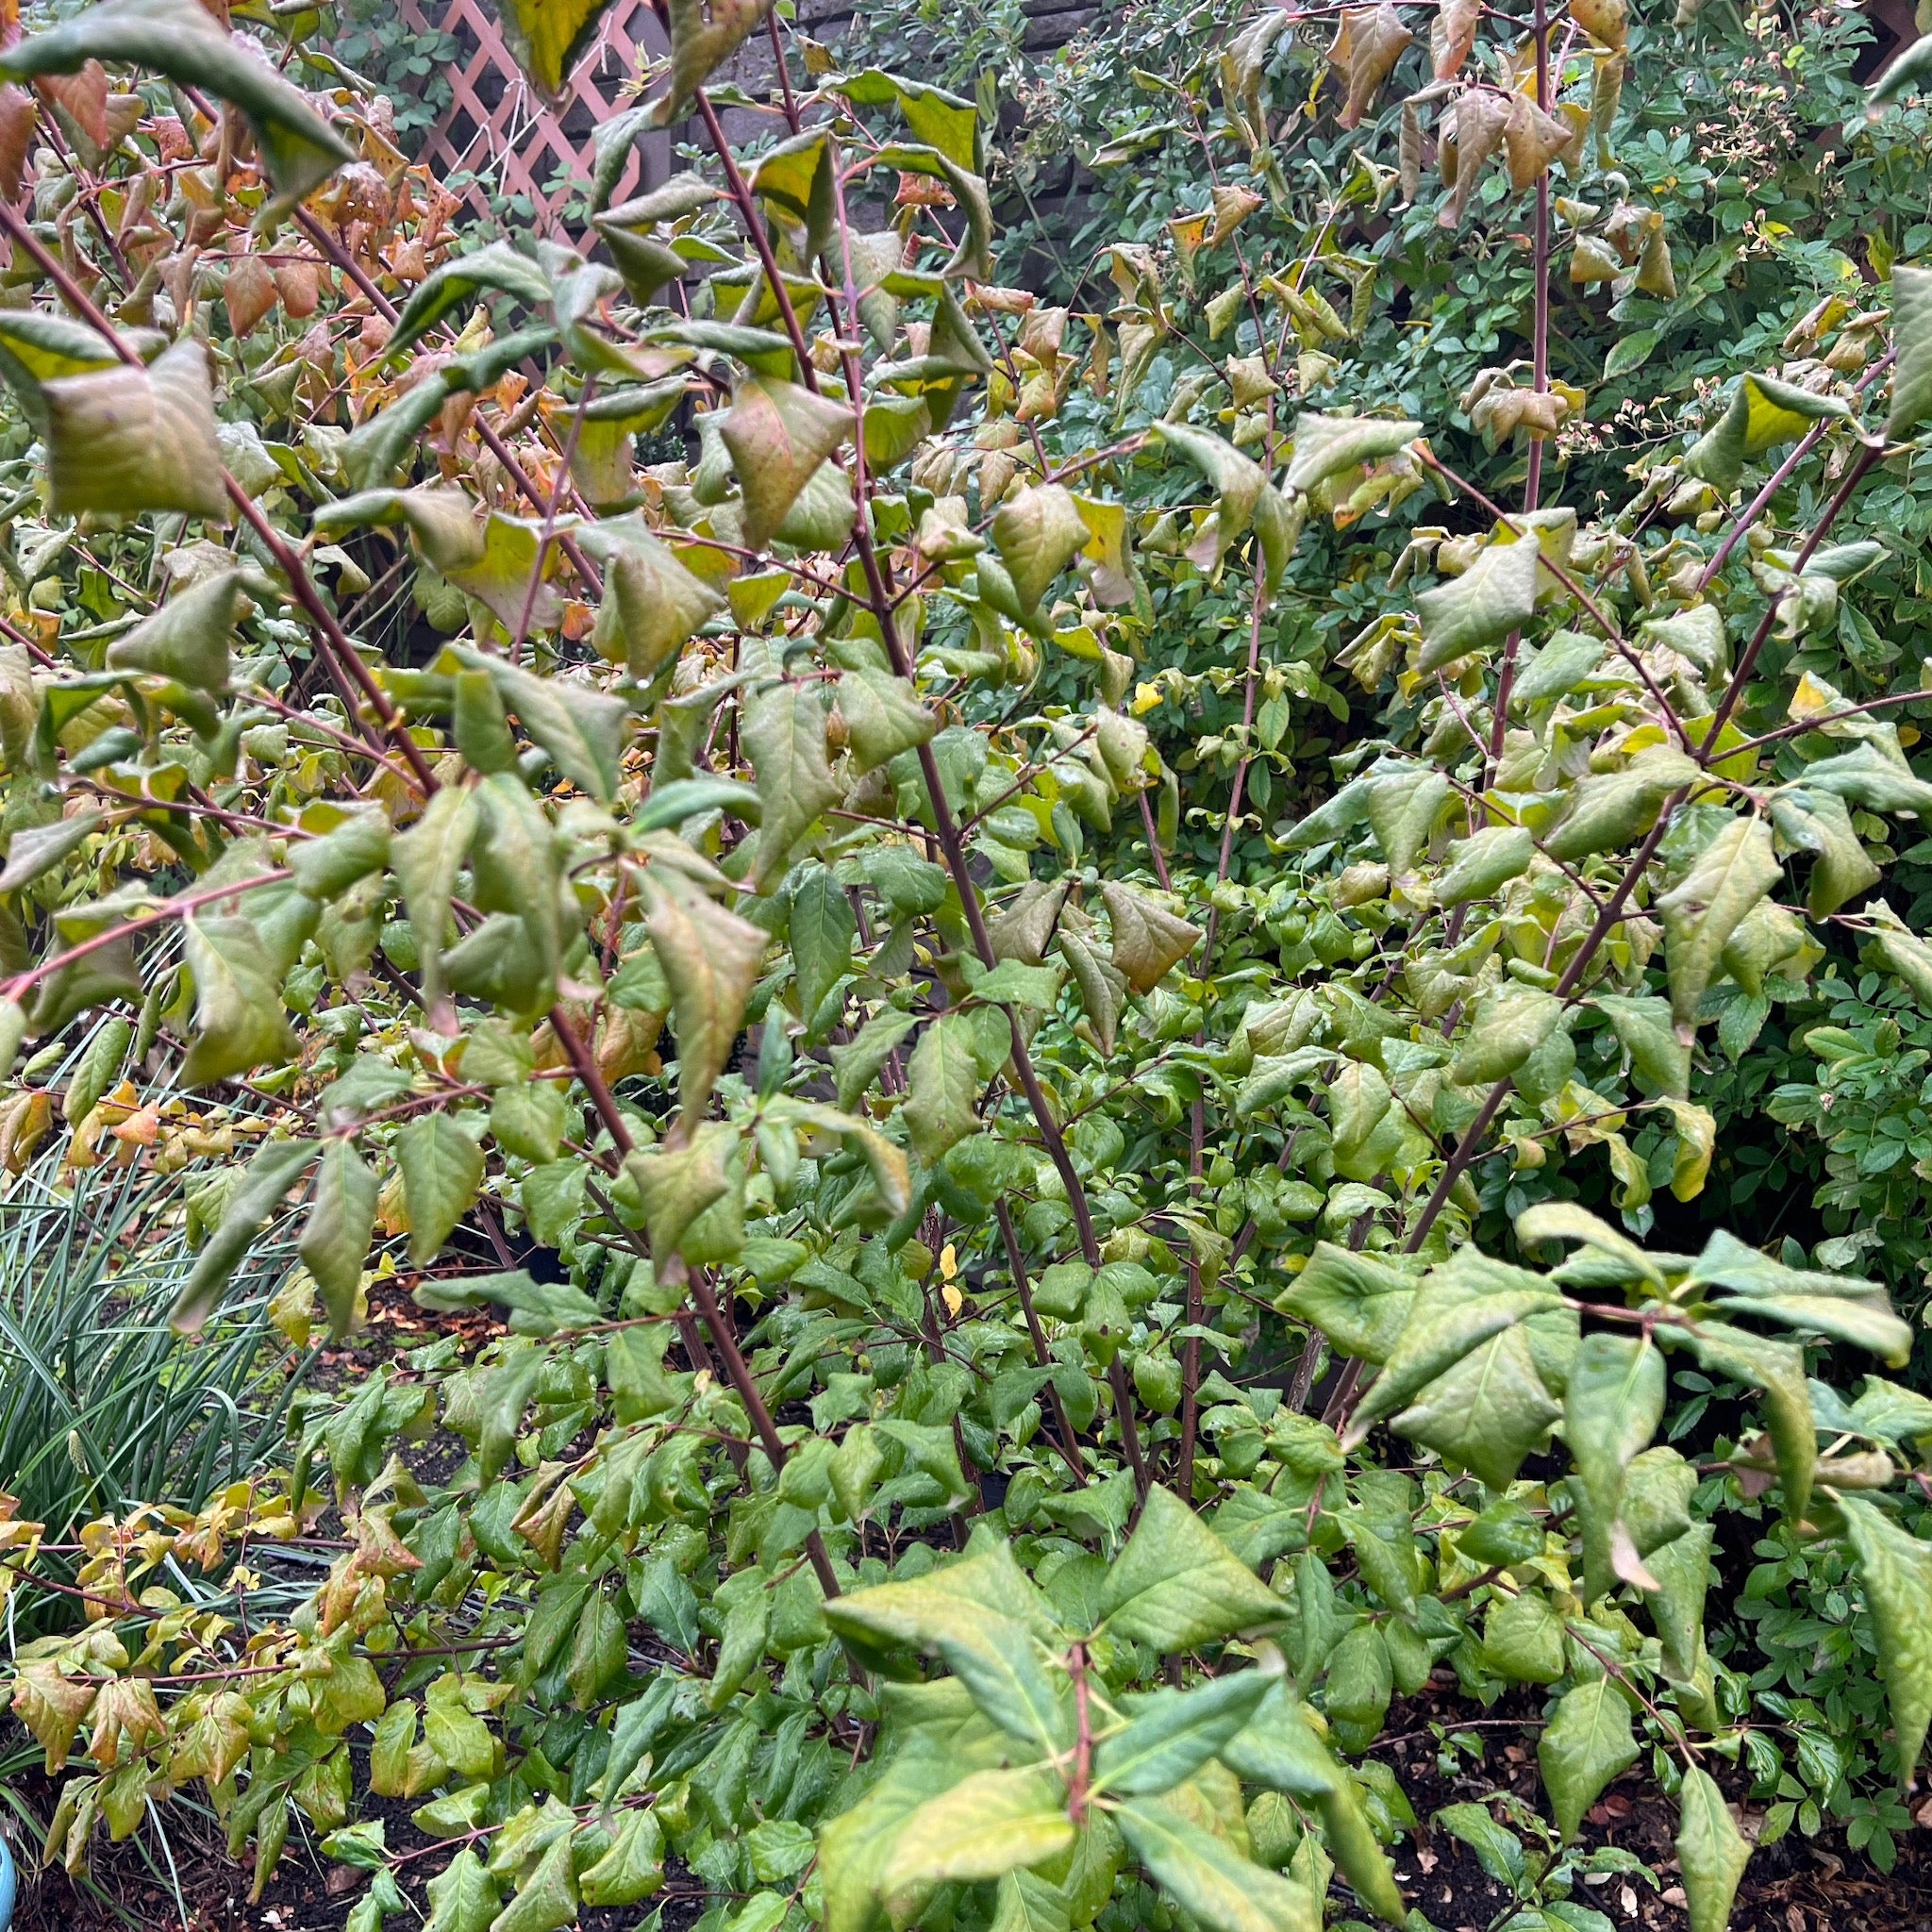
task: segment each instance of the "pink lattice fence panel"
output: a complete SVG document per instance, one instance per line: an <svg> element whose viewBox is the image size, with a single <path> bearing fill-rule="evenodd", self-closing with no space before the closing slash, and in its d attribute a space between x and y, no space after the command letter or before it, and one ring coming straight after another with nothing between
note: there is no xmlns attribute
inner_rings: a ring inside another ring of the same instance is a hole
<svg viewBox="0 0 1932 1932"><path fill-rule="evenodd" d="M536 210L539 228L558 227L564 202L589 183L592 161L591 137L596 125L637 100L634 84L642 67L667 51L664 36L647 0L614 7L607 15L594 44L574 70L562 102L552 108L532 90L506 45L487 0L399 0L401 17L409 30L427 36L439 30L454 37L458 46L449 73L454 99L425 142L422 154L441 180L462 171L476 176L465 195L479 213L488 213L491 194L526 196ZM670 171L670 136L656 133L640 144L618 189L618 199L661 181Z"/></svg>

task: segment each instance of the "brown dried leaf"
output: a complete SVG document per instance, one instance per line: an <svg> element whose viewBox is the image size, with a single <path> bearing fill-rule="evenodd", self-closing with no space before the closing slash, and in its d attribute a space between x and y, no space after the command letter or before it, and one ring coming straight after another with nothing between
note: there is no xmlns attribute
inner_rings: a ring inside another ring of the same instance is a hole
<svg viewBox="0 0 1932 1932"><path fill-rule="evenodd" d="M1520 93L1510 100L1505 137L1511 187L1519 192L1529 188L1544 174L1551 161L1563 153L1573 141L1572 127L1545 112Z"/></svg>
<svg viewBox="0 0 1932 1932"><path fill-rule="evenodd" d="M274 278L284 310L292 319L305 319L315 312L320 299L320 266L310 259L285 260L274 269Z"/></svg>
<svg viewBox="0 0 1932 1932"><path fill-rule="evenodd" d="M1456 153L1454 190L1450 202L1438 218L1440 226L1452 228L1459 225L1485 166L1502 144L1511 118L1511 99L1487 90L1470 90L1457 97L1454 108Z"/></svg>
<svg viewBox="0 0 1932 1932"><path fill-rule="evenodd" d="M249 253L232 262L223 285L224 299L232 331L238 340L246 338L275 305L277 294L275 277L259 257Z"/></svg>
<svg viewBox="0 0 1932 1932"><path fill-rule="evenodd" d="M1480 0L1443 0L1431 27L1431 54L1434 78L1441 82L1457 77L1472 51L1481 11Z"/></svg>
<svg viewBox="0 0 1932 1932"><path fill-rule="evenodd" d="M1347 98L1338 121L1346 129L1358 125L1386 78L1414 37L1410 29L1405 25L1391 0L1383 0L1375 8L1356 9L1344 14L1337 46L1345 49L1342 64L1348 87Z"/></svg>
<svg viewBox="0 0 1932 1932"><path fill-rule="evenodd" d="M108 108L108 86L106 72L98 60L89 59L75 74L38 75L35 84L42 98L62 109L79 129L99 146L107 145L110 132Z"/></svg>
<svg viewBox="0 0 1932 1932"><path fill-rule="evenodd" d="M25 182L25 167L38 117L38 104L30 91L11 83L0 85L0 199L10 206L18 201Z"/></svg>

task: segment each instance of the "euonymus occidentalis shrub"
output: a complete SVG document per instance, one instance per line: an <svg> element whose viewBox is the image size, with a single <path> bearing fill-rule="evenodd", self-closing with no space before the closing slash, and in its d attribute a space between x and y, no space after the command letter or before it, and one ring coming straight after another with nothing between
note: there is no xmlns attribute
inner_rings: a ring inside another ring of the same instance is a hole
<svg viewBox="0 0 1932 1932"><path fill-rule="evenodd" d="M30 308L0 311L34 548L6 671L8 1160L65 1121L74 1162L197 1163L182 1328L218 1322L239 1262L271 1227L293 1232L307 1271L278 1304L291 1336L353 1327L373 1276L406 1268L425 1307L493 1309L508 1331L473 1357L450 1335L300 1410L289 1470L53 1539L9 1517L5 1567L57 1586L77 1621L18 1653L13 1707L64 1778L47 1849L72 1865L196 1784L266 1883L292 1828L372 1874L357 1932L407 1908L374 1793L443 1844L431 1924L534 1932L677 1885L739 1932L794 1923L1316 1927L1331 1879L1399 1922L1400 1787L1357 1757L1440 1665L1480 1698L1513 1681L1549 1689L1541 1763L1562 1837L1641 1751L1671 1791L1696 1932L1724 1924L1747 1854L1714 1774L1756 1738L1750 1686L1705 1645L1712 1510L1774 1496L1792 1537L1844 1550L1864 1590L1902 1781L1924 1741L1932 1578L1899 1485L1932 1406L1885 1379L1812 1381L1816 1344L1903 1367L1912 1332L1867 1283L1716 1234L1696 1257L1645 1249L1579 1197L1643 1230L1655 1188L1695 1200L1717 1146L1692 1068L1761 1026L1834 943L1932 1000L1932 951L1868 891L1929 799L1888 715L1918 688L1848 703L1822 661L1868 556L1831 529L1932 408L1932 271L1894 270L1890 310L1822 308L1604 519L1544 502L1542 448L1577 403L1547 380L1550 276L1659 288L1674 270L1643 209L1554 193L1600 180L1627 24L1602 5L1479 54L1475 10L1437 9L1427 67L1350 193L1424 193L1429 140L1456 136L1446 221L1504 180L1532 225L1532 357L1471 389L1482 430L1527 444L1525 503L1490 502L1414 420L1293 400L1324 381L1320 252L1257 277L1241 238L1268 188L1267 13L1231 43L1213 112L1253 162L1164 258L1116 248L1117 307L1075 316L991 281L982 112L917 80L788 63L769 140L730 147L705 81L766 20L755 6L672 7L669 78L604 139L605 186L651 121L695 116L711 160L597 220L604 264L551 240L458 251L368 124L345 131L182 0L113 0L0 55L73 151L37 157L36 219L0 208ZM1307 546L1437 492L1456 523L1412 527L1379 617L1337 659L1379 712L1279 824L1246 821L1294 704L1350 708L1282 630L1311 600ZM1215 675L1152 659L1189 620L1225 639L1241 728L1169 763L1145 722ZM1345 13L1334 52L1345 128L1423 57L1396 6ZM1762 1424L1698 1464L1657 1440L1672 1360L1736 1391ZM313 351L259 353L261 267L283 241L333 291ZM353 600L401 580L440 639L415 660ZM1208 354L1166 298L1175 269L1224 277ZM321 1556L326 1577L291 1616L250 1613L260 1580ZM66 130L108 70L131 87L85 149ZM1148 411L1147 373L1179 344L1208 366ZM1470 1240L1499 1160L1512 1254ZM688 458L642 467L636 441L678 420ZM441 1430L461 1449L444 1479L401 1446ZM532 76L556 86L568 51L529 23ZM226 280L212 316L193 253L221 236ZM176 205L132 184L191 157Z"/></svg>

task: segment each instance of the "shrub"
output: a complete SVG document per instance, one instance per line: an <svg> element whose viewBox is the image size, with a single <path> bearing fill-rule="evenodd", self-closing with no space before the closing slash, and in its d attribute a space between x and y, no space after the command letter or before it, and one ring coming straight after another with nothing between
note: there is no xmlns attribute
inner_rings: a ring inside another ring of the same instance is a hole
<svg viewBox="0 0 1932 1932"><path fill-rule="evenodd" d="M1705 1195L1721 1121L1692 1066L1837 993L1825 940L1927 1000L1932 951L1871 891L1928 800L1894 718L1928 693L1837 666L1875 543L1833 541L1862 488L1882 499L1932 404L1932 271L1892 268L1890 316L1827 302L1761 368L1750 335L1690 446L1653 450L1628 499L1594 517L1554 506L1545 453L1581 405L1550 373L1559 280L1666 303L1680 272L1662 216L1608 169L1639 28L1598 0L1560 42L1476 49L1476 9L1441 8L1428 65L1393 4L1341 16L1331 212L1291 261L1250 259L1243 235L1285 187L1271 114L1300 57L1264 12L1178 93L1212 197L1108 254L1118 305L1074 312L996 281L981 106L914 78L787 68L772 141L730 148L705 80L762 20L757 7L676 7L664 92L602 132L603 179L648 123L695 112L710 160L597 222L612 268L551 242L452 248L448 210L175 0L110 0L0 55L16 78L159 66L208 149L159 240L116 242L90 156L38 158L35 225L0 206L18 261L69 308L0 311L69 577L22 576L49 619L3 654L14 928L0 1032L13 1050L105 1006L140 1016L68 1105L76 1166L115 1137L196 1176L201 1248L174 1309L190 1332L222 1310L251 1245L300 1188L305 1274L279 1315L345 1333L377 1274L505 1330L473 1357L452 1333L299 1409L291 1469L186 1519L129 1517L89 1552L90 1626L22 1652L13 1706L65 1778L47 1849L71 1863L197 1780L266 1885L296 1817L373 1880L355 1932L407 1907L378 1797L449 1847L429 1923L527 1932L651 1895L674 1853L732 1932L895 1924L1316 1925L1335 1870L1364 1910L1399 1922L1400 1788L1355 1760L1440 1665L1476 1697L1543 1686L1544 1845L1443 1816L1545 1918L1571 1924L1580 1818L1642 1756L1674 1802L1695 1932L1724 1924L1748 1853L1710 1766L1739 1751L1799 1821L1857 1764L1910 1780L1932 1706L1923 1641L1932 1563L1898 1502L1932 1406L1890 1381L1814 1382L1826 1344L1902 1369L1914 1336L1846 1248L1766 1254L1722 1231L1677 1242L1653 1204ZM1463 415L1525 460L1507 510L1397 401L1405 358L1330 354L1398 326L1343 224L1531 236L1507 261L1529 356L1469 369ZM1776 1549L1857 1580L1876 1668L1844 1649L1835 1780L1751 1744L1772 1690L1705 1636L1715 1530L1776 1495ZM107 1088L127 1052L189 1089L236 1081L281 1108L246 1156ZM326 1580L287 1616L229 1615L237 1556L299 1541L333 1551ZM128 95L95 147L116 184L179 149L158 97ZM407 578L424 625L369 649L353 601ZM185 256L205 230L230 264L216 315ZM633 442L684 413L687 458L639 466ZM1881 1852L1897 1809L1861 1790L1839 1805ZM535 83L555 88L566 55L520 13ZM1421 165L1454 126L1456 181L1425 205ZM351 423L317 425L341 335ZM152 1594L160 1566L206 1573L192 1607ZM401 1446L441 1429L461 1450L443 1475ZM341 306L297 339L280 321L325 286ZM1702 1378L1659 1443L1668 1371ZM9 1107L51 1114L30 1060ZM238 547L183 538L236 513ZM148 360L141 308L178 337Z"/></svg>

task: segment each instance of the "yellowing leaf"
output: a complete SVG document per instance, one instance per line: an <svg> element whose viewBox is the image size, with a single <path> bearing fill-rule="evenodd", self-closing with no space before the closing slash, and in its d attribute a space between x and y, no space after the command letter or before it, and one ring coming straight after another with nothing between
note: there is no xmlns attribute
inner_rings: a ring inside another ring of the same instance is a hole
<svg viewBox="0 0 1932 1932"><path fill-rule="evenodd" d="M1002 502L992 520L993 541L1011 578L1022 612L1036 611L1047 589L1089 541L1087 525L1071 492L1059 484L1022 490Z"/></svg>
<svg viewBox="0 0 1932 1932"><path fill-rule="evenodd" d="M671 988L679 1058L679 1087L686 1123L694 1124L701 1117L717 1078L726 1063L768 946L768 934L721 907L672 867L656 866L646 873L643 889L652 943Z"/></svg>
<svg viewBox="0 0 1932 1932"><path fill-rule="evenodd" d="M1100 891L1112 925L1112 961L1137 993L1149 993L1170 969L1187 955L1202 937L1199 929L1143 895L1105 878Z"/></svg>
<svg viewBox="0 0 1932 1932"><path fill-rule="evenodd" d="M355 158L354 152L297 91L257 54L240 48L212 14L193 0L108 0L0 54L0 75L12 79L77 73L93 59L114 67L146 67L183 86L201 88L232 102L247 116L275 195L267 212L275 213L318 188L337 167ZM95 138L106 139L104 124Z"/></svg>
<svg viewBox="0 0 1932 1932"><path fill-rule="evenodd" d="M811 478L852 432L853 421L847 408L795 384L772 378L746 377L738 384L731 406L719 421L718 430L730 456L743 499L744 542L753 548L762 547L777 530Z"/></svg>
<svg viewBox="0 0 1932 1932"><path fill-rule="evenodd" d="M1482 11L1480 0L1446 0L1437 11L1431 25L1431 55L1433 77L1439 82L1456 79L1472 50Z"/></svg>
<svg viewBox="0 0 1932 1932"><path fill-rule="evenodd" d="M210 521L225 521L228 509L212 406L206 349L192 339L175 344L146 368L125 366L49 380L41 387L44 406L50 508L58 514L95 511L127 514L173 509Z"/></svg>

